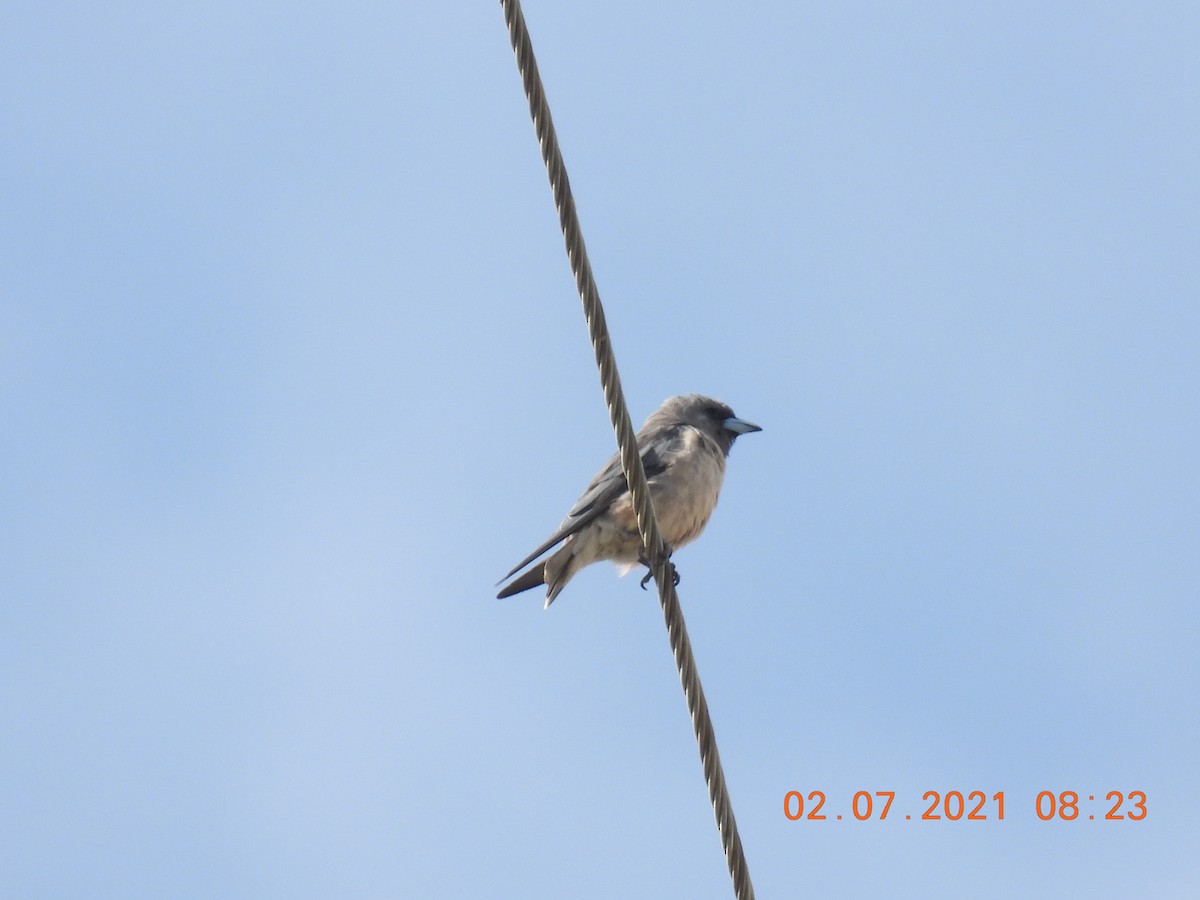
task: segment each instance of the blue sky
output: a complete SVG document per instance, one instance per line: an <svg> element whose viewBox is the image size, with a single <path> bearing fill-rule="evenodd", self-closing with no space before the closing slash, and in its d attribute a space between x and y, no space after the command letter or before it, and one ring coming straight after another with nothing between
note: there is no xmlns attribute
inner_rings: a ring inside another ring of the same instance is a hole
<svg viewBox="0 0 1200 900"><path fill-rule="evenodd" d="M615 445L498 4L14 4L0 14L0 413L0 684L0 883L6 896L34 898L732 897L657 600L606 566L584 571L548 612L533 594L496 602L493 582L552 529ZM764 428L735 446L721 503L704 539L678 553L681 595L758 896L1196 896L1197 819L1200 370L1199 14L1194 4L576 4L529 3L526 9L635 420L676 392L712 393ZM920 822L927 790L1006 792L1005 822ZM1097 796L1076 822L1038 820L1033 801L1043 789ZM1103 794L1138 790L1149 797L1145 821L1103 822ZM787 821L783 796L822 790L836 822ZM858 823L848 813L856 790L897 792L888 820Z"/></svg>

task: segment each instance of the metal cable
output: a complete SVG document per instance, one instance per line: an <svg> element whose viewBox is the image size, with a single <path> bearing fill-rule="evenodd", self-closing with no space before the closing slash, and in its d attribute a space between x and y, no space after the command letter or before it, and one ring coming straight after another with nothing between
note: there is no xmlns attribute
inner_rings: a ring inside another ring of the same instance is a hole
<svg viewBox="0 0 1200 900"><path fill-rule="evenodd" d="M754 894L716 744L715 735L675 587L675 573L655 517L649 490L624 396L598 290L591 270L571 189L519 0L500 0L559 216L567 253L583 307L606 401L618 443L625 476L630 487L645 556L654 575L670 643L692 721L711 802L737 900L753 900Z"/></svg>

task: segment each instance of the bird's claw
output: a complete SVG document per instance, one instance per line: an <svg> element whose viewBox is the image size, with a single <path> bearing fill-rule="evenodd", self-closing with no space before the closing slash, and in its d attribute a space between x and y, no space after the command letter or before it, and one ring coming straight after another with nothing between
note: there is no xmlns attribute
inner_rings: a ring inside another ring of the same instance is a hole
<svg viewBox="0 0 1200 900"><path fill-rule="evenodd" d="M654 576L654 566L650 561L643 557L639 557L639 563L646 566L648 571L640 582L640 587L645 591L648 584ZM681 577L673 563L670 561L671 551L669 547L665 547L665 559L671 573L672 582L675 587L681 582Z"/></svg>

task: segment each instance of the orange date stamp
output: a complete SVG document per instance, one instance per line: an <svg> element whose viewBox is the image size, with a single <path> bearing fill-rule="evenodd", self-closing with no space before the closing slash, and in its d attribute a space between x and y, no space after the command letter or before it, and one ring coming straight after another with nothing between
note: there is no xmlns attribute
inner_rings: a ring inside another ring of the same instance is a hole
<svg viewBox="0 0 1200 900"><path fill-rule="evenodd" d="M827 808L827 794L819 790L805 792L793 790L784 794L783 809L785 817L792 821L883 821L889 818L922 821L1005 821L1006 797L1003 790L990 793L983 791L925 791L919 803L906 812L892 811L897 793L893 791L857 791L841 811ZM1082 794L1074 790L1056 791L1044 790L1020 809L1033 812L1040 821L1143 821L1147 816L1147 796L1140 790Z"/></svg>

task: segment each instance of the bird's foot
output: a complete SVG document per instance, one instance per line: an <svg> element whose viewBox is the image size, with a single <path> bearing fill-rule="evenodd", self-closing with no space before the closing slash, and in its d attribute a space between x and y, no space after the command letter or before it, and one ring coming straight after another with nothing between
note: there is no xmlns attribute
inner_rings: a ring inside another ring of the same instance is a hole
<svg viewBox="0 0 1200 900"><path fill-rule="evenodd" d="M645 591L647 585L652 579L654 575L654 565L643 555L639 557L639 564L646 566L648 571L644 577L640 580L640 587ZM670 570L673 585L677 587L681 580L681 577L673 563L670 561L671 547L664 545L664 558Z"/></svg>

